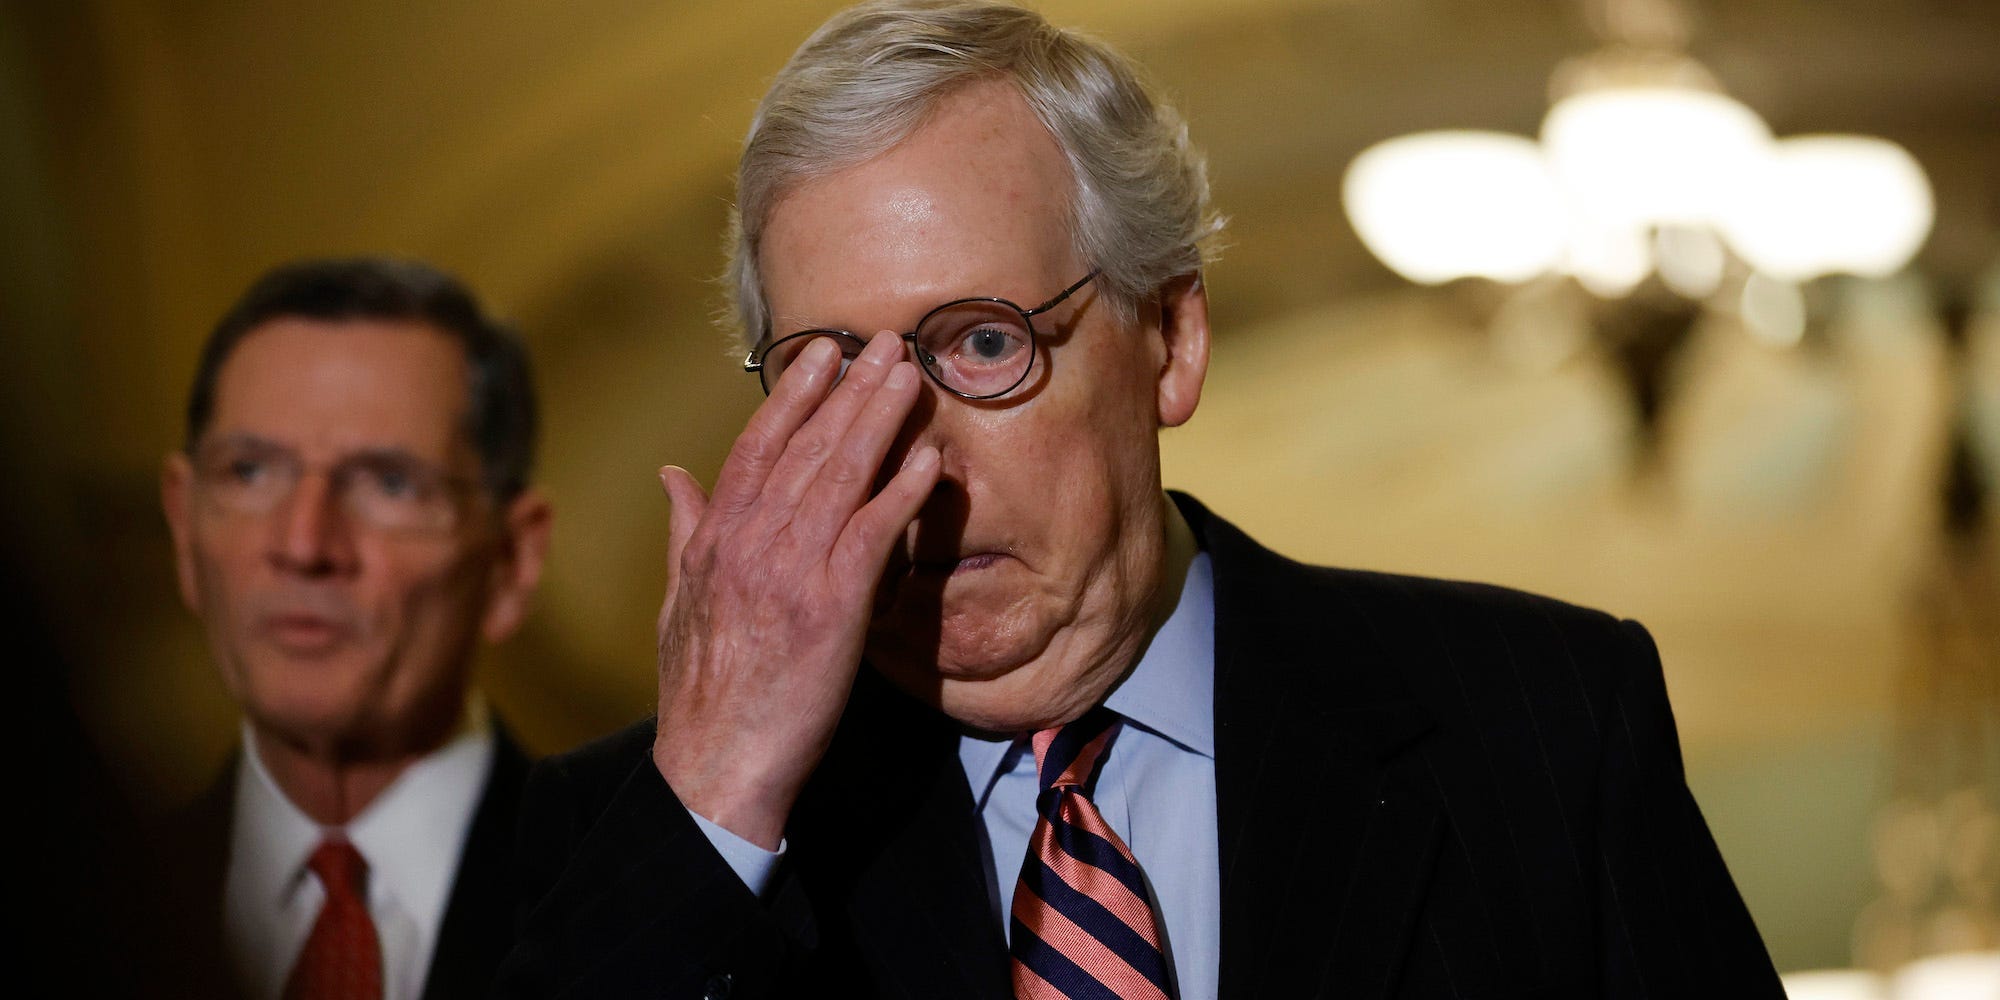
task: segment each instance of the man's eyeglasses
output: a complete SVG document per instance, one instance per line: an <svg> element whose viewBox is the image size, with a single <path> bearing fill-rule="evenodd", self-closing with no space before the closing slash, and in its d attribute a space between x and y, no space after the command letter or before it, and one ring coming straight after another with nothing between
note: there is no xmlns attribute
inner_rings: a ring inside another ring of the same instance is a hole
<svg viewBox="0 0 2000 1000"><path fill-rule="evenodd" d="M918 363L936 384L955 395L970 400L988 400L1006 395L1028 379L1037 351L1037 331L1032 318L1059 305L1101 273L1095 269L1042 304L1027 309L998 297L964 298L940 305L926 314L912 331L900 335L914 350ZM787 336L745 357L744 371L757 373L767 396L788 366L817 338L830 338L841 349L842 369L861 353L867 341L846 330L812 329Z"/></svg>
<svg viewBox="0 0 2000 1000"><path fill-rule="evenodd" d="M332 496L342 510L359 524L386 531L438 533L454 529L463 513L471 483L397 450L361 452L334 463L326 470ZM268 442L223 440L201 448L192 456L196 478L204 497L226 512L255 516L268 514L294 495L309 466L295 451Z"/></svg>

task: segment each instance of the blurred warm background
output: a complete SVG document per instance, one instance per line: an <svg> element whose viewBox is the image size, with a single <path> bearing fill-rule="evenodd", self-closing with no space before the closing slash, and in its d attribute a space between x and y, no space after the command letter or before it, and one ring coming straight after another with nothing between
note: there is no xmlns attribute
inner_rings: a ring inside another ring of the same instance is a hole
<svg viewBox="0 0 2000 1000"><path fill-rule="evenodd" d="M2000 585L1989 525L2000 468L2000 6L1985 0L1647 0L1050 0L1042 10L1126 47L1178 98L1209 155L1218 203L1234 217L1226 259L1210 275L1217 355L1201 415L1166 439L1168 478L1282 550L1313 561L1501 581L1642 619L1661 643L1693 785L1781 969L1893 964L1925 953L2000 946L1994 895L2000 862ZM536 750L554 751L647 713L666 517L652 470L670 460L708 479L758 395L711 324L734 150L765 80L834 4L816 2L344 3L99 0L0 5L0 322L5 344L0 514L10 610L49 703L118 793L144 808L165 807L211 780L235 737L234 718L173 589L155 483L206 328L255 274L296 255L388 251L454 269L524 330L537 358L546 418L539 477L558 508L556 550L533 627L487 663L486 685L502 713ZM1621 289L1562 276L1413 284L1372 255L1343 209L1342 182L1357 153L1393 136L1433 129L1485 129L1533 139L1580 56L1632 49L1684 56L1780 137L1843 132L1892 140L1919 163L1935 220L1911 261L1883 276L1801 274L1774 283L1715 240L1700 244L1713 273L1690 289L1667 281L1668 242L1648 244L1663 269Z"/></svg>

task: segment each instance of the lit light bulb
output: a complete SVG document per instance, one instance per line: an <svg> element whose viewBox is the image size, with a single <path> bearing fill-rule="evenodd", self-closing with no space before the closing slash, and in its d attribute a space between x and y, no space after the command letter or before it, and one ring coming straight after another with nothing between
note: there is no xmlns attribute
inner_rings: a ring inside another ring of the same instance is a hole
<svg viewBox="0 0 2000 1000"><path fill-rule="evenodd" d="M1790 281L1801 281L1836 272L1877 278L1893 274L1909 262L1927 237L1934 219L1933 195L1923 170L1909 153L1893 143L1873 137L1828 135L1790 138L1775 143L1768 156L1741 179L1721 228L1735 252L1759 271Z"/></svg>
<svg viewBox="0 0 2000 1000"><path fill-rule="evenodd" d="M1769 153L1770 131L1753 110L1722 94L1680 87L1654 86L1595 89L1565 97L1552 107L1542 125L1541 140L1553 177L1568 196L1574 209L1604 228L1645 230L1658 225L1699 226L1716 224L1731 201L1730 190Z"/></svg>
<svg viewBox="0 0 2000 1000"><path fill-rule="evenodd" d="M1342 197L1350 219L1367 248L1397 273L1419 283L1436 284L1462 277L1483 277L1516 284L1551 270L1564 254L1567 225L1562 201L1534 143L1524 137L1493 132L1443 131L1400 136L1367 149L1347 168Z"/></svg>

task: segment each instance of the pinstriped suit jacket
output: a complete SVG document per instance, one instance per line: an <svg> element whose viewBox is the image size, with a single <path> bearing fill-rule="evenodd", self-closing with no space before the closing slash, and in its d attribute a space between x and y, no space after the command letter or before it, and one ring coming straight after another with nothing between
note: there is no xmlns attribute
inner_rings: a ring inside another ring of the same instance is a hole
<svg viewBox="0 0 2000 1000"><path fill-rule="evenodd" d="M1782 997L1778 979L1686 785L1658 657L1643 628L1596 612L1501 588L1306 566L1272 554L1186 496L1175 496L1214 565L1216 602L1216 756L1221 877L1221 995L1232 998ZM971 803L950 722L864 672L830 751L792 815L787 864L770 901L754 899L704 839L650 763L651 722L537 766L523 811L521 936L501 975L500 996L654 997L761 996L1007 997L1005 942L988 909Z"/></svg>

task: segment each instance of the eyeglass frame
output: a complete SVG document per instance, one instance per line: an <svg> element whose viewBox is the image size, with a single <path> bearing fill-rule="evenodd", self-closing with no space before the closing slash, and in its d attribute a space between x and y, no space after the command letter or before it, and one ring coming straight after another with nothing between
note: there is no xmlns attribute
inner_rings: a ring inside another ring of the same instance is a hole
<svg viewBox="0 0 2000 1000"><path fill-rule="evenodd" d="M972 401L988 401L1008 395L1025 383L1032 373L1035 361L1040 351L1039 342L1040 332L1033 322L1034 317L1045 313L1064 302L1101 274L1100 267L1091 269L1086 275L1043 303L1032 308L1024 308L1008 299L992 296L977 296L955 299L932 308L921 317L914 330L896 335L916 354L918 366L934 384L957 397ZM926 353L916 341L922 328L933 316L946 310L971 304L1005 305L1021 316L1029 333L1030 351L1028 362L1015 382L1000 390L985 394L966 393L948 384L925 360ZM772 388L763 380L764 360L781 344L811 336L841 337L862 344L867 343L851 331L829 328L810 328L771 342L760 350L754 349L745 355L743 371L759 375L760 385L768 397Z"/></svg>
<svg viewBox="0 0 2000 1000"><path fill-rule="evenodd" d="M186 452L196 485L204 500L227 512L247 517L263 517L295 498L308 475L319 474L328 480L328 491L347 519L370 529L391 534L437 536L452 533L463 525L466 516L491 500L476 478L460 475L397 449L368 449L327 462L308 462L295 448L258 438L206 440ZM445 516L424 524L383 524L361 513L350 492L358 475L379 471L370 465L401 464L399 471L429 483L443 499ZM225 498L232 490L217 477L228 474L218 468L248 457L290 467L288 488L260 504L240 506Z"/></svg>

